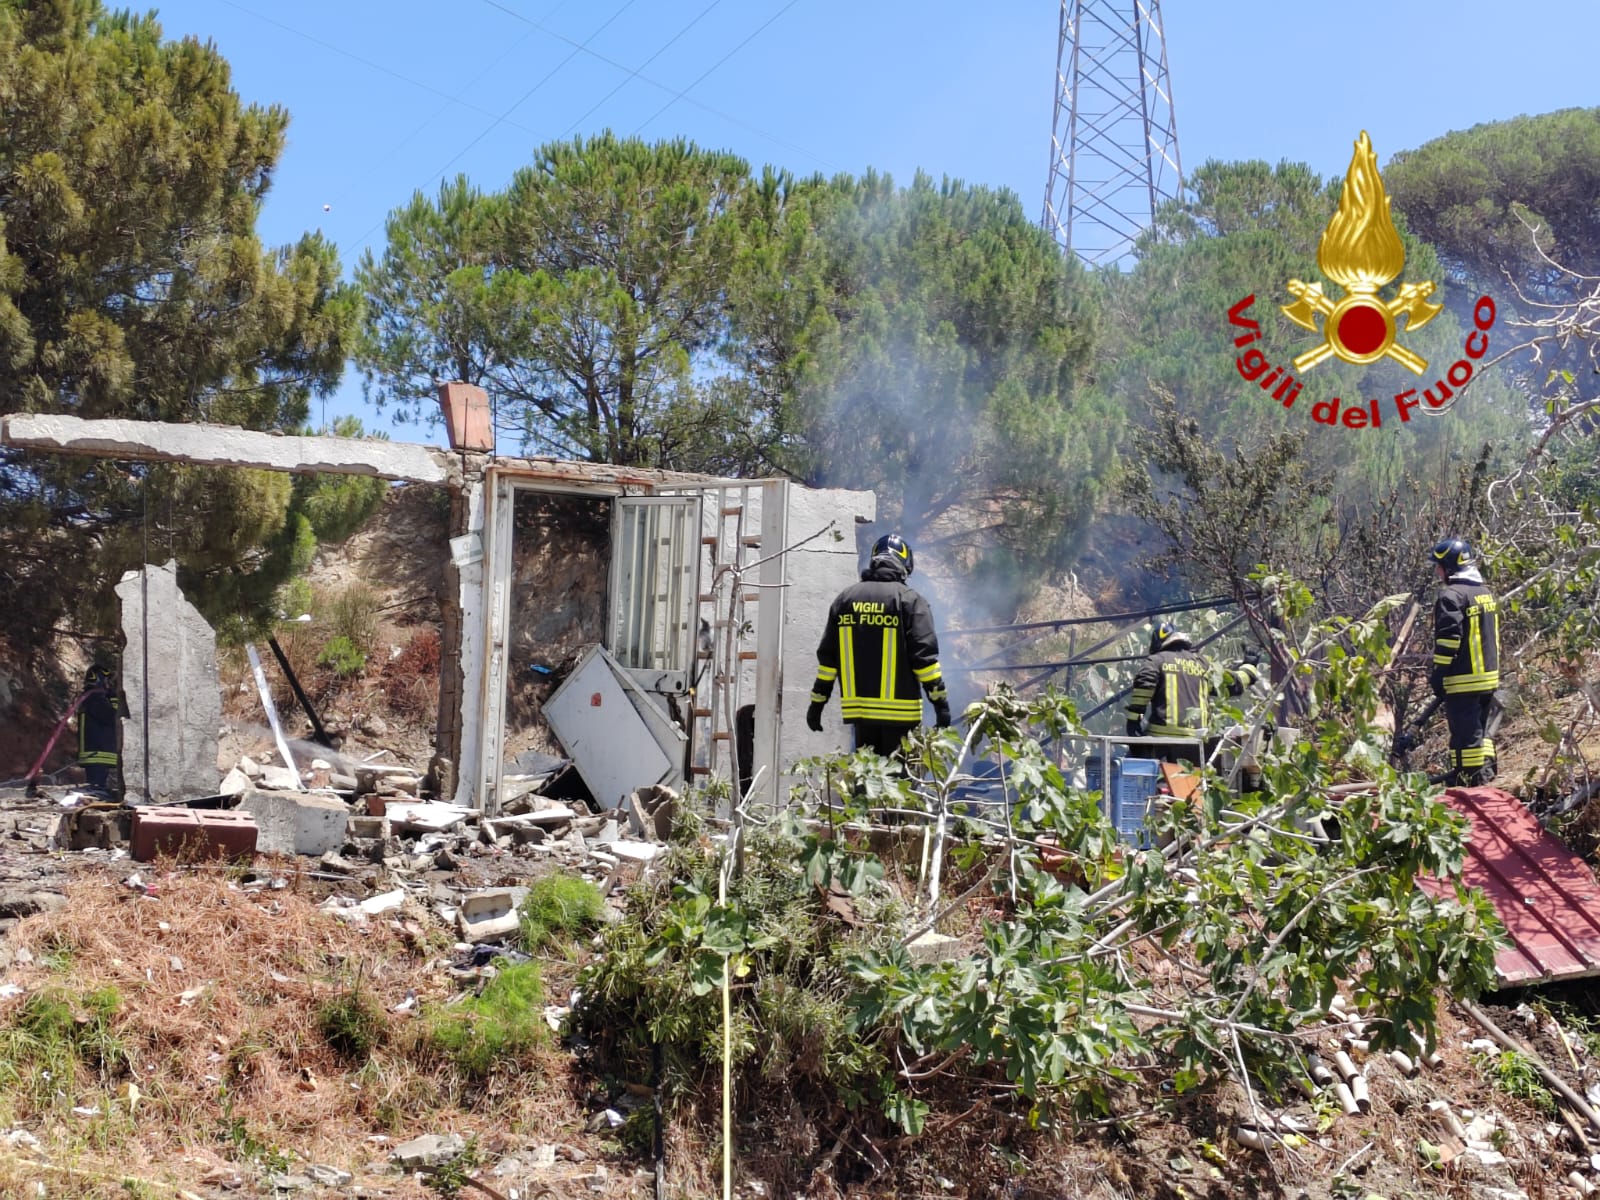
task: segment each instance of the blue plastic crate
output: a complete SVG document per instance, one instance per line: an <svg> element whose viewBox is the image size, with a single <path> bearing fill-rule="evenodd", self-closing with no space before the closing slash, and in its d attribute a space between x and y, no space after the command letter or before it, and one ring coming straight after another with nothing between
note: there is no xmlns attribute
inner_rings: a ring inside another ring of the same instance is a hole
<svg viewBox="0 0 1600 1200"><path fill-rule="evenodd" d="M1153 838L1146 824L1152 798L1158 794L1161 781L1160 763L1156 760L1132 758L1112 759L1112 787L1109 791L1110 817L1123 842L1145 848L1153 844ZM1101 759L1097 753L1089 756L1085 763L1088 790L1105 791L1101 784Z"/></svg>

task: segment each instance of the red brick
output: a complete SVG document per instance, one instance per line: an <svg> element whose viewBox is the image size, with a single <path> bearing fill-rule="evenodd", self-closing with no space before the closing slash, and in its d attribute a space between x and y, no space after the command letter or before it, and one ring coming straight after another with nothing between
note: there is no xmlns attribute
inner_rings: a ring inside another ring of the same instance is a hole
<svg viewBox="0 0 1600 1200"><path fill-rule="evenodd" d="M163 808L139 808L134 812L131 843L132 857L139 861L149 861L159 854L199 858L243 858L254 854L258 832L253 816L244 813L200 811L183 808Z"/></svg>

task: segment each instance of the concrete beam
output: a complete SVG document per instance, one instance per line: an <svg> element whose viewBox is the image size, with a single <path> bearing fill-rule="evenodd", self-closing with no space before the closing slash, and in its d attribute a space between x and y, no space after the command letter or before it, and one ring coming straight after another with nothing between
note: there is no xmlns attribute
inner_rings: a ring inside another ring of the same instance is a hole
<svg viewBox="0 0 1600 1200"><path fill-rule="evenodd" d="M439 485L451 483L458 473L453 457L443 450L418 444L325 436L299 436L252 431L227 425L169 423L111 419L89 420L66 415L10 414L0 418L0 444L52 453L80 454L106 458L177 462L197 465L242 467L289 472L350 474Z"/></svg>

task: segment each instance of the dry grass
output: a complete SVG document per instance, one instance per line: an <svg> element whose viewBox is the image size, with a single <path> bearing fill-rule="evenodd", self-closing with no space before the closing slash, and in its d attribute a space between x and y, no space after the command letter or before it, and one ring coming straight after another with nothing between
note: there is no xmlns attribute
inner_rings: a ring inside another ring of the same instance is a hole
<svg viewBox="0 0 1600 1200"><path fill-rule="evenodd" d="M413 635L401 652L382 668L381 685L391 713L398 714L415 723L428 724L436 720L441 662L441 640L437 629L425 628Z"/></svg>
<svg viewBox="0 0 1600 1200"><path fill-rule="evenodd" d="M491 1146L515 1139L570 1141L583 1116L571 1098L565 1059L548 1050L470 1086L418 1042L419 1020L391 1012L414 989L425 1010L448 1002L455 990L430 958L425 915L412 912L351 927L321 912L295 879L287 889L247 892L221 872L146 871L158 894L141 897L107 874L86 878L71 887L67 909L24 921L12 937L34 954L33 966L10 973L27 991L83 998L109 986L122 998L110 1025L119 1048L115 1070L79 1063L74 1079L35 1080L0 1097L0 1117L23 1125L39 1137L54 1165L80 1163L85 1187L113 1187L96 1176L136 1178L198 1187L207 1177L324 1162L363 1175L381 1172L387 1146L375 1134L399 1141L422 1133L453 1131ZM363 989L385 1010L378 1044L364 1062L344 1062L325 1038L318 1014L353 988ZM13 1157L0 1157L0 1194L21 1194L6 1186L22 1165ZM0 1031L15 1025L25 998L0 1005ZM428 1195L388 1176L389 1196ZM74 1115L73 1107L98 1108L95 1116ZM140 1093L130 1112L128 1083Z"/></svg>

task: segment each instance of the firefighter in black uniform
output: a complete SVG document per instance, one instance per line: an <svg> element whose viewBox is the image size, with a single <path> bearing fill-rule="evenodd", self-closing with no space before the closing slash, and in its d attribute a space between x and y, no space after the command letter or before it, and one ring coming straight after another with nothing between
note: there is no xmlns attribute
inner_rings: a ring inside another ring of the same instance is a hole
<svg viewBox="0 0 1600 1200"><path fill-rule="evenodd" d="M1474 552L1466 540L1450 536L1438 542L1431 551L1441 585L1434 610L1434 654L1430 682L1434 696L1442 698L1450 735L1450 771L1445 780L1449 786L1472 786L1492 780L1497 766L1494 742L1485 734L1493 697L1499 682L1498 657L1499 646L1496 598L1484 584Z"/></svg>
<svg viewBox="0 0 1600 1200"><path fill-rule="evenodd" d="M817 653L818 669L806 717L808 728L821 732L823 713L836 681L840 684L842 717L853 727L856 749L870 748L883 757L895 756L905 735L922 724L922 692L932 702L938 727L950 726L951 712L939 661L937 637L928 601L905 583L915 566L911 547L896 533L878 538L860 582L843 590L831 605Z"/></svg>
<svg viewBox="0 0 1600 1200"><path fill-rule="evenodd" d="M84 768L88 786L102 792L109 792L111 770L120 766L120 721L125 715L122 698L109 668L96 664L89 669L84 681L85 695L78 713L78 733L79 739L78 762Z"/></svg>
<svg viewBox="0 0 1600 1200"><path fill-rule="evenodd" d="M1205 659L1193 649L1189 637L1165 619L1158 623L1152 634L1148 655L1136 673L1126 710L1126 734L1130 737L1155 736L1203 740L1208 723L1207 699L1210 686L1210 668ZM1200 747L1186 753L1181 747L1129 746L1129 755L1137 757L1194 759Z"/></svg>
<svg viewBox="0 0 1600 1200"><path fill-rule="evenodd" d="M1193 762L1197 751L1206 744L1209 721L1208 699L1212 689L1211 666L1193 647L1187 635L1165 619L1152 632L1149 653L1136 674L1125 713L1127 737L1153 736L1192 739L1198 744L1192 752L1176 746L1130 745L1130 756ZM1260 673L1253 664L1243 663L1224 673L1223 693L1238 697L1260 680Z"/></svg>

